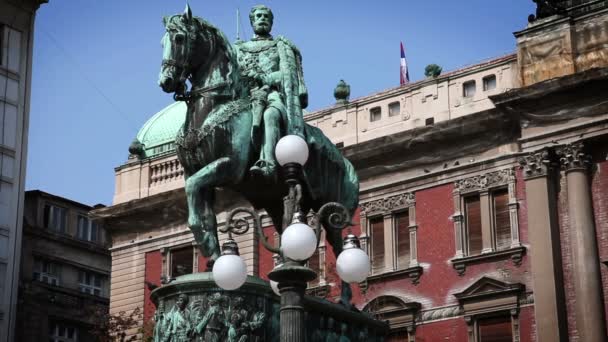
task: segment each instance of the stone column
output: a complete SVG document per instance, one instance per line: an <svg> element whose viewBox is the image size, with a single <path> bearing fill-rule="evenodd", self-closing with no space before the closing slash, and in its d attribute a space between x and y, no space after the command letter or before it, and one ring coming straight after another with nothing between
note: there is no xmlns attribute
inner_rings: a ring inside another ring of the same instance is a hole
<svg viewBox="0 0 608 342"><path fill-rule="evenodd" d="M597 244L588 173L589 161L588 157L583 151L583 144L579 142L559 148L558 152L562 168L566 174L569 222L569 227L572 253L574 289L576 298L575 307L577 328L581 341L592 342L599 342L606 341L606 329L604 317L604 312L598 248Z"/></svg>
<svg viewBox="0 0 608 342"><path fill-rule="evenodd" d="M524 170L525 181L529 239L531 246L530 250L535 309L535 317L538 342L567 342L567 332L561 264L561 260L557 214L553 159L552 154L546 150L540 150L524 157L520 162Z"/></svg>

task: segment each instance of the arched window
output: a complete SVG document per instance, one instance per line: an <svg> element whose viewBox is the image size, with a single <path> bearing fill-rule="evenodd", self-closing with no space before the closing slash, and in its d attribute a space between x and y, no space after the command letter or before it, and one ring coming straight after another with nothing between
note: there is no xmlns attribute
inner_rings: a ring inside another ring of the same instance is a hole
<svg viewBox="0 0 608 342"><path fill-rule="evenodd" d="M374 315L376 319L389 322L390 332L385 341L402 341L415 342L415 333L416 317L421 307L420 302L409 302L400 297L387 295L377 297L368 303L363 309L363 311Z"/></svg>

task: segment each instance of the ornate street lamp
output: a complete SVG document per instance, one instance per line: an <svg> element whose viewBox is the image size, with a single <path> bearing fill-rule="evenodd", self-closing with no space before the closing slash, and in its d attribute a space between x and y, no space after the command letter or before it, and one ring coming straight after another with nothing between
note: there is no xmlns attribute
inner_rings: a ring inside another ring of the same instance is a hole
<svg viewBox="0 0 608 342"><path fill-rule="evenodd" d="M252 224L264 247L268 250L279 255L281 262L268 274L274 291L279 292L281 297L280 326L281 341L292 341L301 342L305 341L305 329L303 299L307 283L315 279L318 275L305 264L318 248L321 226L323 222L327 229L345 229L350 223L350 217L346 208L340 204L333 202L324 204L316 214L315 230L302 221L306 214L301 212L300 205L302 198L302 167L308 158L308 146L300 136L288 135L279 140L275 149L275 156L281 166L289 192L289 200L285 201L285 211L292 219L291 224L282 232L278 248L269 244L263 232L259 215L254 210L247 208L236 208L229 213L226 224L220 231L228 234L228 238L222 246L222 255L215 263L213 269L214 280L218 286L226 290L234 290L242 285L246 278L246 267L238 252L238 246L232 238L232 234L241 235L247 233L251 226L248 217L253 219ZM346 282L361 282L367 277L370 267L369 257L360 247L357 237L350 232L345 239L343 252L338 256L336 266L340 278Z"/></svg>

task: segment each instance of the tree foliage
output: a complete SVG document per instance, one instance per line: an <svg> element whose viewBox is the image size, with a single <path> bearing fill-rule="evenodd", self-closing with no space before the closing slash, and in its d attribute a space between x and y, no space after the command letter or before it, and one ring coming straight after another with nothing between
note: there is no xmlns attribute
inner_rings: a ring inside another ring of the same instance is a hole
<svg viewBox="0 0 608 342"><path fill-rule="evenodd" d="M91 333L99 342L132 342L137 340L137 336L132 336L127 339L127 334L128 330L135 328L143 316L142 310L138 307L136 308L128 314L123 310L116 314L111 314L107 312L107 309L97 309L93 314L97 319L98 323L92 328Z"/></svg>

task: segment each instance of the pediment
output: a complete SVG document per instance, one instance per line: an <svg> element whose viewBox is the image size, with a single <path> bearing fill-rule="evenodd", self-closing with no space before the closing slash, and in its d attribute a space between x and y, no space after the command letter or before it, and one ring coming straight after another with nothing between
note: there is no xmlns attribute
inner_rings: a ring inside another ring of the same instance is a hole
<svg viewBox="0 0 608 342"><path fill-rule="evenodd" d="M517 294L525 290L525 285L520 283L508 283L484 276L475 282L463 291L453 295L460 301L464 301L475 298L490 296L494 296L502 294Z"/></svg>

